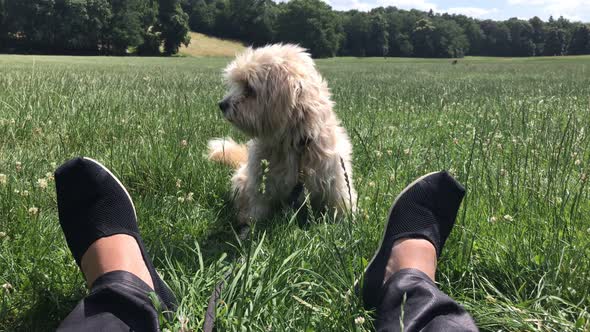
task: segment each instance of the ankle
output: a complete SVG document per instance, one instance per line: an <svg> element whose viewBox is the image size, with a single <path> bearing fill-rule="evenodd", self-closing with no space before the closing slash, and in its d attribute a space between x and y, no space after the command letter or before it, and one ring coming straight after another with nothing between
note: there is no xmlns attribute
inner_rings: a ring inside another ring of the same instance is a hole
<svg viewBox="0 0 590 332"><path fill-rule="evenodd" d="M398 240L394 243L386 269L384 281L385 282L395 273L403 269L408 269L410 268L419 270L425 273L428 277L434 281L435 277L437 262L437 256L435 247L430 241L423 239L412 239L407 238Z"/></svg>
<svg viewBox="0 0 590 332"><path fill-rule="evenodd" d="M152 278L143 259L139 246L134 237L124 234L118 234L101 238L95 241L87 250L82 257L81 262L81 268L89 287L91 287L95 280L104 274L114 271L126 271L132 273L138 277L153 289L154 289Z"/></svg>

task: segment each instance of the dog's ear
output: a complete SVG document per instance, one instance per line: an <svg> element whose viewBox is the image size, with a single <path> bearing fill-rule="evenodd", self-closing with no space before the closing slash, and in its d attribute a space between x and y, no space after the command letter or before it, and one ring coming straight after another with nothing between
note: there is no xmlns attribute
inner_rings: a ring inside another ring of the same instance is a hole
<svg viewBox="0 0 590 332"><path fill-rule="evenodd" d="M299 80L290 73L288 68L285 65L276 63L271 65L266 68L266 77L263 81L265 82L265 86L264 93L267 95L265 99L271 101L273 107L277 107L283 109L292 109L295 105L298 97L302 90Z"/></svg>

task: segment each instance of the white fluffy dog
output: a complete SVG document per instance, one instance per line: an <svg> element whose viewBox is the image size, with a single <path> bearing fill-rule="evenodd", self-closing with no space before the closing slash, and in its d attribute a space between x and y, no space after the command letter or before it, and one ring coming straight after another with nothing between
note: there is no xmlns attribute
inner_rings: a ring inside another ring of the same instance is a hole
<svg viewBox="0 0 590 332"><path fill-rule="evenodd" d="M317 70L309 54L299 46L278 44L255 49L248 49L227 66L224 72L224 79L228 87L228 93L219 104L225 118L237 128L252 138L246 145L239 145L229 138L209 140L209 159L231 165L237 169L232 179L239 224L245 224L265 218L283 207L301 203L304 192L308 193L312 208L319 210L336 211L340 216L355 211L357 197L352 180L351 154L352 150L348 135L333 111L334 106L328 86Z"/></svg>

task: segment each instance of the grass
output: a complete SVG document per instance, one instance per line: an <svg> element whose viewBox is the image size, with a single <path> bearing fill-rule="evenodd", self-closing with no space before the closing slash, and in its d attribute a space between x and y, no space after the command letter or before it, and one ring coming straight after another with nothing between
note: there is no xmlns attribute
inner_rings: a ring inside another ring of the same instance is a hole
<svg viewBox="0 0 590 332"><path fill-rule="evenodd" d="M207 162L203 157L208 138L228 135L245 139L222 120L215 103L224 94L219 75L228 58L116 58L0 56L0 172L7 176L0 189L0 286L0 331L52 331L86 292L83 280L60 232L51 172L66 159L80 155L95 157L113 170L129 188L137 206L141 231L161 274L183 301L175 319L162 325L172 330L201 330L208 299L215 284L229 268L233 272L218 308L217 330L294 331L371 331L370 317L356 296L347 296L378 244L386 212L395 195L410 181L429 170L450 169L469 190L440 263L437 277L440 287L470 310L482 331L590 331L590 194L588 188L590 153L590 62L588 57L513 60L468 58L453 66L448 60L384 59L330 59L317 62L331 86L339 115L353 140L355 180L360 199L360 212L354 219L336 223L316 215L309 225L298 225L291 211L256 225L249 241L238 242L232 228L234 212L228 199L230 169ZM355 323L357 316L366 318L364 325Z"/></svg>
<svg viewBox="0 0 590 332"><path fill-rule="evenodd" d="M200 33L192 32L190 33L191 39L191 43L187 46L182 46L179 51L180 54L185 56L202 57L214 57L218 56L227 57L232 57L234 56L245 48L245 46L239 42L211 37Z"/></svg>

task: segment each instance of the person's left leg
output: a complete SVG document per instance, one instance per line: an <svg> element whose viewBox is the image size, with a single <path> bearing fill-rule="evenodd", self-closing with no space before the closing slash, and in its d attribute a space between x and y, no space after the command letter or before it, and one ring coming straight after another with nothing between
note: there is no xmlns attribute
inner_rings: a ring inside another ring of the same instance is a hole
<svg viewBox="0 0 590 332"><path fill-rule="evenodd" d="M151 261L148 257L138 230L135 209L128 193L119 180L107 169L96 161L86 158L77 158L66 163L57 170L55 175L60 222L68 245L76 261L80 267L91 290L88 296L80 302L59 327L59 331L159 331L158 313L149 294L155 292L164 311L175 311L176 301L173 294L156 272Z"/></svg>

